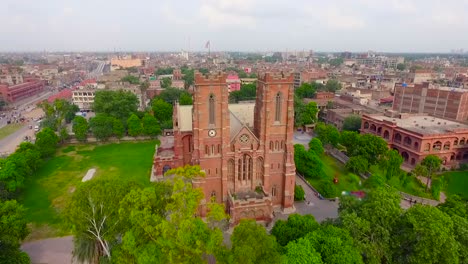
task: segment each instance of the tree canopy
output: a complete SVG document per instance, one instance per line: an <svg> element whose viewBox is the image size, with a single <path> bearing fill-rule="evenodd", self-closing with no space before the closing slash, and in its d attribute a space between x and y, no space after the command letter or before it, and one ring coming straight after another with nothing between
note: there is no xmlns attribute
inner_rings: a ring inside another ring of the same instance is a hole
<svg viewBox="0 0 468 264"><path fill-rule="evenodd" d="M346 117L343 122L343 127L342 129L346 131L352 131L359 132L359 130L361 126L361 117L358 115L351 115L347 117Z"/></svg>
<svg viewBox="0 0 468 264"><path fill-rule="evenodd" d="M120 120L126 120L132 113L136 113L138 109L139 102L137 97L132 93L128 91L118 90L120 91L101 90L103 91L97 91L95 96L93 108L96 114L106 114L110 116L114 117Z"/></svg>

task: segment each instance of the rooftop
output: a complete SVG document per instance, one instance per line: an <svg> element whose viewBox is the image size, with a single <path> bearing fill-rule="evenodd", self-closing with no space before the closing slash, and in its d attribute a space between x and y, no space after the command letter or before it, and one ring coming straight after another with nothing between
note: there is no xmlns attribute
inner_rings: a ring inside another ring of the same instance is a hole
<svg viewBox="0 0 468 264"><path fill-rule="evenodd" d="M406 129L406 130L424 135L429 135L444 134L448 132L463 131L468 132L468 125L461 123L427 115L410 115L406 117L402 118L395 118L389 117L382 115L369 115L373 118L380 121L385 121L395 123L399 127Z"/></svg>

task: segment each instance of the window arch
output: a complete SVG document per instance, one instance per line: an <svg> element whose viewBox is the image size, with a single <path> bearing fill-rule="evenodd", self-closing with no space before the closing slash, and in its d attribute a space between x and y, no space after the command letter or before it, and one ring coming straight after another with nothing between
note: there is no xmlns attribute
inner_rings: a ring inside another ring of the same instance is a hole
<svg viewBox="0 0 468 264"><path fill-rule="evenodd" d="M271 193L272 197L276 197L277 193L277 188L275 184L272 188L272 189Z"/></svg>
<svg viewBox="0 0 468 264"><path fill-rule="evenodd" d="M368 129L369 128L369 124L370 123L366 122L364 124L364 129Z"/></svg>
<svg viewBox="0 0 468 264"><path fill-rule="evenodd" d="M409 136L405 136L404 139L404 144L409 145L413 144L412 143L412 141L410 137Z"/></svg>
<svg viewBox="0 0 468 264"><path fill-rule="evenodd" d="M233 159L229 159L231 160L228 160L228 181L233 182L235 177L235 163Z"/></svg>
<svg viewBox="0 0 468 264"><path fill-rule="evenodd" d="M461 139L459 143L459 145L464 145L465 143L465 138L464 137L462 138Z"/></svg>
<svg viewBox="0 0 468 264"><path fill-rule="evenodd" d="M282 96L280 92L278 92L275 98L275 121L280 122L281 116L281 110L282 104L281 106Z"/></svg>
<svg viewBox="0 0 468 264"><path fill-rule="evenodd" d="M450 141L449 143L448 141L444 143L443 149L445 150L449 150L450 148Z"/></svg>
<svg viewBox="0 0 468 264"><path fill-rule="evenodd" d="M275 151L278 151L279 149L279 141L275 141Z"/></svg>
<svg viewBox="0 0 468 264"><path fill-rule="evenodd" d="M454 146L458 145L458 139L455 139L453 144Z"/></svg>
<svg viewBox="0 0 468 264"><path fill-rule="evenodd" d="M242 159L239 159L238 162L238 181L241 181L242 179Z"/></svg>
<svg viewBox="0 0 468 264"><path fill-rule="evenodd" d="M256 179L258 180L262 179L264 171L264 164L263 159L262 157L258 157L257 159L256 166Z"/></svg>
<svg viewBox="0 0 468 264"><path fill-rule="evenodd" d="M215 145L211 145L211 155L214 155L215 153Z"/></svg>
<svg viewBox="0 0 468 264"><path fill-rule="evenodd" d="M397 133L396 132L394 140L397 142L401 142L402 139L401 134Z"/></svg>
<svg viewBox="0 0 468 264"><path fill-rule="evenodd" d="M274 145L273 141L270 141L270 151L274 150L273 149L273 145Z"/></svg>
<svg viewBox="0 0 468 264"><path fill-rule="evenodd" d="M205 154L208 155L209 155L209 146L207 145L205 145Z"/></svg>
<svg viewBox="0 0 468 264"><path fill-rule="evenodd" d="M376 128L377 129L375 124L373 124L370 126L370 130L376 132Z"/></svg>
<svg viewBox="0 0 468 264"><path fill-rule="evenodd" d="M221 152L221 146L219 143L217 146L217 153L220 154Z"/></svg>
<svg viewBox="0 0 468 264"><path fill-rule="evenodd" d="M215 124L215 98L213 94L211 94L209 98L209 124Z"/></svg>
<svg viewBox="0 0 468 264"><path fill-rule="evenodd" d="M388 130L385 130L383 135L384 139L389 139L389 134Z"/></svg>
<svg viewBox="0 0 468 264"><path fill-rule="evenodd" d="M433 150L441 150L442 144L440 141L436 141L433 145Z"/></svg>
<svg viewBox="0 0 468 264"><path fill-rule="evenodd" d="M414 147L417 151L419 148L419 143L417 142L414 143Z"/></svg>

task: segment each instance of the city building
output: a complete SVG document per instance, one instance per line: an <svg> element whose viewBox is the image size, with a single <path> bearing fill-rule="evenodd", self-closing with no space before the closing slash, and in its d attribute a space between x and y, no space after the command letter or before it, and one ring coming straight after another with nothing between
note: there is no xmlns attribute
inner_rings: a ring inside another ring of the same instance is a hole
<svg viewBox="0 0 468 264"><path fill-rule="evenodd" d="M362 115L361 133L367 133L376 135L381 137L387 141L389 147L398 151L404 160L404 166L413 167L419 163L428 155L435 155L442 159L444 166L448 168L457 167L462 163L468 163L468 125L461 123L427 115L409 114L400 114L389 111L384 115Z"/></svg>
<svg viewBox="0 0 468 264"><path fill-rule="evenodd" d="M308 83L317 82L324 83L328 79L327 74L327 72L321 69L312 69L308 70L298 71L294 73L294 87L297 88L303 83Z"/></svg>
<svg viewBox="0 0 468 264"><path fill-rule="evenodd" d="M22 77L16 76L14 77L9 77L12 81L9 83L0 83L0 93L4 101L11 103L13 103L26 98L39 94L44 91L45 87L45 81L36 78L26 77Z"/></svg>
<svg viewBox="0 0 468 264"><path fill-rule="evenodd" d="M78 106L81 111L91 111L94 101L96 89L79 89L77 90L73 90L72 93L72 103Z"/></svg>
<svg viewBox="0 0 468 264"><path fill-rule="evenodd" d="M393 106L393 110L402 113L409 113L428 114L439 117L461 121L468 121L468 90L459 88L445 87L435 87L426 82L422 84L407 85L405 84L397 84L395 87Z"/></svg>
<svg viewBox="0 0 468 264"><path fill-rule="evenodd" d="M294 211L294 197L295 175L293 140L294 101L293 74L267 73L261 75L257 82L257 94L255 103L228 104L227 75L222 73L206 76L195 73L194 105L175 105L173 117L173 137L162 137L162 143L156 154L153 170L153 177L160 179L167 170L188 164L198 165L206 172L206 177L193 180L193 186L202 188L205 196L200 209L202 217L206 212L206 202L212 199L225 204L233 225L243 218L271 221L273 210L281 210L285 213Z"/></svg>
<svg viewBox="0 0 468 264"><path fill-rule="evenodd" d="M416 69L411 71L410 76L411 81L416 84L421 84L425 82L427 82L433 79L433 73L431 70L425 69Z"/></svg>
<svg viewBox="0 0 468 264"><path fill-rule="evenodd" d="M143 61L142 59L124 58L115 58L111 59L111 69L112 71L121 69L125 69L133 67L139 67L144 65Z"/></svg>
<svg viewBox="0 0 468 264"><path fill-rule="evenodd" d="M238 76L237 74L229 74L226 81L227 83L229 92L236 91L240 90L241 86L241 81Z"/></svg>

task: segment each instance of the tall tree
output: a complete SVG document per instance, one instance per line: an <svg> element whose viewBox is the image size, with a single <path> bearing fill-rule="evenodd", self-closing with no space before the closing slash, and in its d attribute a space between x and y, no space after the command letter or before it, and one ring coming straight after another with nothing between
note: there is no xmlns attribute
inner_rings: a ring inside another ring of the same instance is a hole
<svg viewBox="0 0 468 264"><path fill-rule="evenodd" d="M35 172L39 167L42 162L41 157L41 153L36 145L29 142L22 142L19 146L16 151L16 153L21 154L25 159L25 161L31 172Z"/></svg>
<svg viewBox="0 0 468 264"><path fill-rule="evenodd" d="M414 170L416 174L423 176L427 178L426 187L426 193L427 191L433 176L440 168L442 163L442 161L438 156L432 155L427 155L421 162Z"/></svg>
<svg viewBox="0 0 468 264"><path fill-rule="evenodd" d="M112 131L113 135L120 139L124 136L125 132L125 128L121 120L114 118L112 120Z"/></svg>
<svg viewBox="0 0 468 264"><path fill-rule="evenodd" d="M137 97L132 93L128 91L118 90L120 91L101 90L96 92L94 101L93 108L97 115L98 113L106 114L124 121L133 113L137 112L139 102Z"/></svg>
<svg viewBox="0 0 468 264"><path fill-rule="evenodd" d="M361 117L358 115L351 115L347 117L346 117L343 122L343 128L341 129L348 131L353 131L358 132L361 126Z"/></svg>
<svg viewBox="0 0 468 264"><path fill-rule="evenodd" d="M342 86L340 82L336 80L328 80L325 86L325 89L330 92L334 92L333 93L339 90L341 90Z"/></svg>
<svg viewBox="0 0 468 264"><path fill-rule="evenodd" d="M193 104L193 100L191 95L190 94L185 92L180 95L179 101L180 105L191 105Z"/></svg>
<svg viewBox="0 0 468 264"><path fill-rule="evenodd" d="M80 141L86 141L89 128L87 120L84 117L80 116L75 116L75 118L73 120L73 125L72 130L75 135L76 139Z"/></svg>
<svg viewBox="0 0 468 264"><path fill-rule="evenodd" d="M0 263L10 263L27 264L31 262L28 255L20 250L21 241L24 240L29 233L25 216L25 209L19 204L15 200L5 201L0 200Z"/></svg>
<svg viewBox="0 0 468 264"><path fill-rule="evenodd" d="M268 235L264 227L251 220L241 220L240 224L235 228L231 238L232 247L231 251L232 263L258 264L267 263L279 263L281 258L280 251L280 247L277 243L274 236Z"/></svg>
<svg viewBox="0 0 468 264"><path fill-rule="evenodd" d="M288 264L301 264L305 263L312 264L323 264L320 253L315 250L313 243L309 240L304 238L301 238L296 241L291 241L286 247L286 259L284 262Z"/></svg>
<svg viewBox="0 0 468 264"><path fill-rule="evenodd" d="M134 114L133 114L128 118L127 122L128 130L128 134L133 137L136 137L142 134L143 130L142 123L141 125L141 120Z"/></svg>
<svg viewBox="0 0 468 264"><path fill-rule="evenodd" d="M403 159L401 155L395 150L388 150L381 158L379 163L379 167L384 171L386 179L389 180L393 177L397 176L401 173L401 169L400 168L403 162Z"/></svg>
<svg viewBox="0 0 468 264"><path fill-rule="evenodd" d="M159 125L158 122L155 117L147 113L146 113L142 119L143 131L144 134L153 137L155 137L162 133Z"/></svg>
<svg viewBox="0 0 468 264"><path fill-rule="evenodd" d="M111 137L113 132L113 118L110 116L106 114L97 114L96 116L90 119L89 126L94 136L99 140L104 141Z"/></svg>
<svg viewBox="0 0 468 264"><path fill-rule="evenodd" d="M303 215L293 214L288 217L287 221L282 220L278 220L275 224L270 233L277 238L276 239L281 246L286 246L290 242L298 239L305 236L309 233L319 228L319 224L316 222L315 218L311 215Z"/></svg>
<svg viewBox="0 0 468 264"><path fill-rule="evenodd" d="M295 95L297 95L300 99L307 98L313 98L316 92L316 87L312 85L309 83L302 83L295 91Z"/></svg>
<svg viewBox="0 0 468 264"><path fill-rule="evenodd" d="M400 219L393 238L394 254L393 261L396 263L418 263L431 264L458 263L458 246L453 233L453 222L450 217L434 207L429 206L415 205L406 211Z"/></svg>
<svg viewBox="0 0 468 264"><path fill-rule="evenodd" d="M49 128L43 128L36 136L36 141L35 143L41 153L42 157L49 157L53 155L55 153L59 139L55 132Z"/></svg>
<svg viewBox="0 0 468 264"><path fill-rule="evenodd" d="M152 108L154 115L154 116L158 121L161 124L166 121L172 119L173 112L173 108L172 104L168 103L165 101L161 99L157 99L152 102Z"/></svg>
<svg viewBox="0 0 468 264"><path fill-rule="evenodd" d="M317 138L312 138L309 143L309 151L311 151L315 153L320 156L321 155L324 153L324 149L321 141Z"/></svg>
<svg viewBox="0 0 468 264"><path fill-rule="evenodd" d="M78 186L71 199L65 211L65 217L70 226L72 227L73 233L79 239L74 241L76 249L78 243L88 242L89 247L77 247L81 249L86 250L93 246L97 249L94 254L81 254L84 252L73 252L75 258L81 261L86 261L93 262L97 254L110 260L112 245L117 243L120 235L123 231L125 227L118 214L120 202L128 192L137 187L134 183L127 182L114 178L97 178L88 181ZM81 255L93 258L91 259L79 259ZM81 240L86 239L86 241Z"/></svg>

